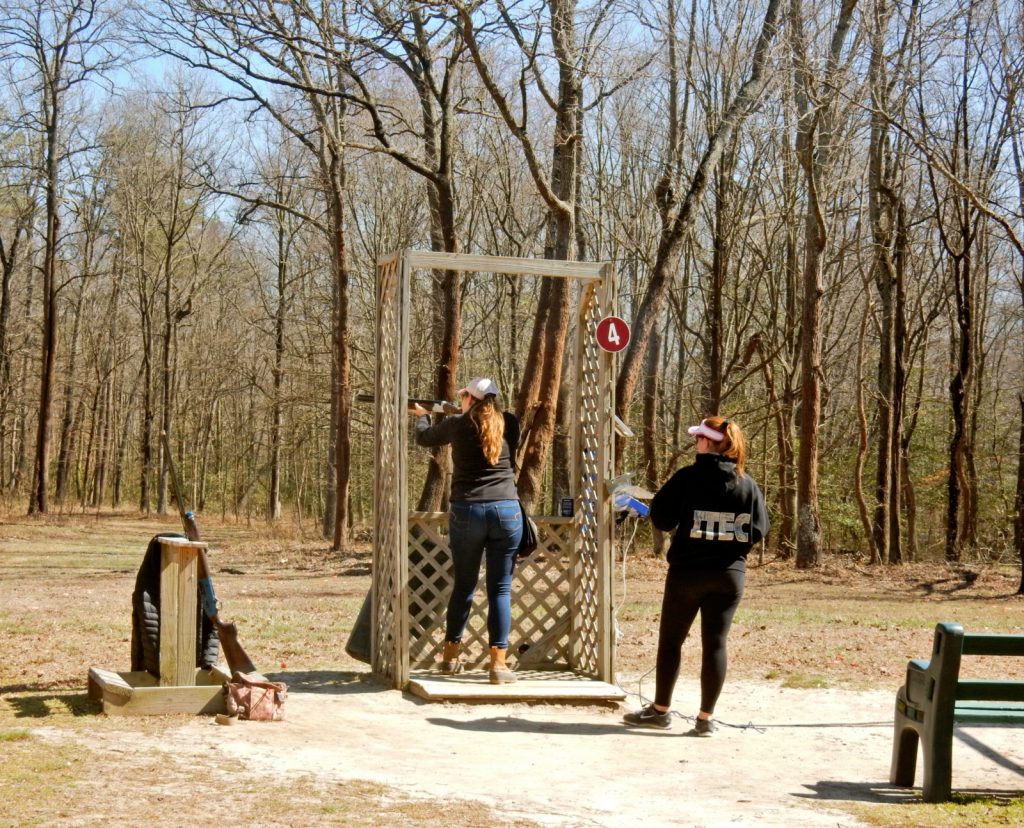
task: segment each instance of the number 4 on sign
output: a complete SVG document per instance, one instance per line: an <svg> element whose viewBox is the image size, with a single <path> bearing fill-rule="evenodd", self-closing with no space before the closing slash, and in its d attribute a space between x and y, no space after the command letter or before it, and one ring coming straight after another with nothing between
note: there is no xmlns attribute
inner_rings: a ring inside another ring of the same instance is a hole
<svg viewBox="0 0 1024 828"><path fill-rule="evenodd" d="M630 329L628 324L621 318L614 316L609 316L604 318L598 323L595 334L597 343L601 349L610 352L619 352L627 346L630 340Z"/></svg>

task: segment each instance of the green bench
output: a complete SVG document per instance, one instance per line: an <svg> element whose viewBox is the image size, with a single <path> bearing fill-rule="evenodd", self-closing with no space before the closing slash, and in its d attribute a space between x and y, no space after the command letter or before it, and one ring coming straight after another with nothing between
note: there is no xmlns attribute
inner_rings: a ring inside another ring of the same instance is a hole
<svg viewBox="0 0 1024 828"><path fill-rule="evenodd" d="M953 724L1024 726L1024 680L960 679L961 657L965 655L1003 656L1024 656L1024 635L965 633L961 624L943 621L936 626L931 661L913 660L908 663L905 683L897 693L890 781L894 786L913 787L919 742L922 748L924 770L923 797L926 802L948 801L951 797Z"/></svg>

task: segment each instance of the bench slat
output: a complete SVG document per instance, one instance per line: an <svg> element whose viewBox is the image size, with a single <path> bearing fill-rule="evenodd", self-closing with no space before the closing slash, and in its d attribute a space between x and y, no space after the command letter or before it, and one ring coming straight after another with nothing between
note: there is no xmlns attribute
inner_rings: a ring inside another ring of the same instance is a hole
<svg viewBox="0 0 1024 828"><path fill-rule="evenodd" d="M956 687L956 699L1005 702L1024 702L1024 681L1017 681L986 679L960 679Z"/></svg>
<svg viewBox="0 0 1024 828"><path fill-rule="evenodd" d="M971 633L963 635L962 654L969 655L1024 656L1024 635Z"/></svg>
<svg viewBox="0 0 1024 828"><path fill-rule="evenodd" d="M985 703L971 702L966 704L957 704L954 710L954 720L959 723L992 724L1024 724L1024 704L1011 702L1007 703Z"/></svg>

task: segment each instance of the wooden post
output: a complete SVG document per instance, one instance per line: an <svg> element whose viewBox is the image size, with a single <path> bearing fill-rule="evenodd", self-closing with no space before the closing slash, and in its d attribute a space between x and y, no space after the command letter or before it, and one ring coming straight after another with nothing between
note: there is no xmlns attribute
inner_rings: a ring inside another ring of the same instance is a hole
<svg viewBox="0 0 1024 828"><path fill-rule="evenodd" d="M196 684L198 550L207 548L207 544L169 537L160 539L161 550L160 637L159 646L160 686L188 686Z"/></svg>

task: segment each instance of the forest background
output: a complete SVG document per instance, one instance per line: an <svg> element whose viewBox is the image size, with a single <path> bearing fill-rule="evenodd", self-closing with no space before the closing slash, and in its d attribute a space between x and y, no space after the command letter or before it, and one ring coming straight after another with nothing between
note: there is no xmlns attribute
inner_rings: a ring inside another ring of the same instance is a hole
<svg viewBox="0 0 1024 828"><path fill-rule="evenodd" d="M1024 5L996 0L844 0L806 5L799 0L549 0L454 2L343 0L6 0L0 21L0 487L6 509L41 513L172 508L160 433L168 433L193 508L248 520L293 521L343 547L372 523L373 411L353 398L374 387L375 261L400 248L615 262L619 314L633 326L633 341L617 359L617 412L638 436L618 444L617 467L653 489L689 456L685 427L715 411L741 422L773 518L773 551L809 568L828 554L853 552L876 562L1024 559L1024 115ZM540 512L551 511L566 490L572 425L573 287L565 282L480 273L415 273L409 393L448 399L471 374L490 373L531 427L522 454L521 494ZM441 508L451 461L443 452L412 464L419 509Z"/></svg>

